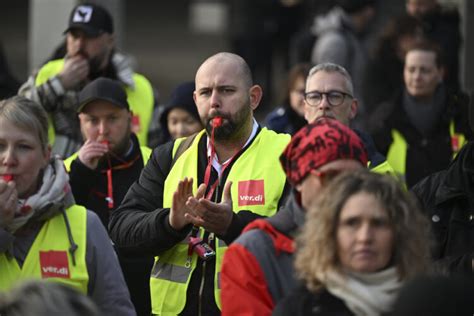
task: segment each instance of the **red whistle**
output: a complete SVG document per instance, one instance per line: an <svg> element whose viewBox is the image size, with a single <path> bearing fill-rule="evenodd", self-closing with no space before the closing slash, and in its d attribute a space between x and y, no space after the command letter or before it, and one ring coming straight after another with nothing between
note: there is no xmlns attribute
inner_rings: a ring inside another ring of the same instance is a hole
<svg viewBox="0 0 474 316"><path fill-rule="evenodd" d="M109 147L109 141L108 140L104 140L100 142L103 144L108 146L106 147Z"/></svg>
<svg viewBox="0 0 474 316"><path fill-rule="evenodd" d="M221 126L222 124L222 117L217 116L219 117L214 117L212 123L213 127L216 128Z"/></svg>
<svg viewBox="0 0 474 316"><path fill-rule="evenodd" d="M14 177L12 174L4 174L2 177L4 181L8 183L9 182L13 181Z"/></svg>

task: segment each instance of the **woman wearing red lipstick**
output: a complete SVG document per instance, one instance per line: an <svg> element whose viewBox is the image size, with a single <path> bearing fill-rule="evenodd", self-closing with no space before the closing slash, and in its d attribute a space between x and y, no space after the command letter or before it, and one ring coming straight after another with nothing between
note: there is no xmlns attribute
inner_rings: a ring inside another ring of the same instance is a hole
<svg viewBox="0 0 474 316"><path fill-rule="evenodd" d="M298 250L295 261L295 269L305 285L296 290L279 303L274 311L273 315L382 315L389 312L399 290L403 283L426 269L429 258L428 225L427 220L417 208L413 198L390 177L363 170L340 175L324 189L326 194L321 194L319 200L308 210L306 223L298 239Z"/></svg>
<svg viewBox="0 0 474 316"><path fill-rule="evenodd" d="M0 102L0 292L8 292L15 286L29 279L44 279L65 284L91 297L104 315L136 315L132 304L116 257L106 231L97 216L83 207L76 205L69 184L69 178L62 161L56 157L51 157L51 147L48 142L48 119L45 110L36 102L17 96Z"/></svg>

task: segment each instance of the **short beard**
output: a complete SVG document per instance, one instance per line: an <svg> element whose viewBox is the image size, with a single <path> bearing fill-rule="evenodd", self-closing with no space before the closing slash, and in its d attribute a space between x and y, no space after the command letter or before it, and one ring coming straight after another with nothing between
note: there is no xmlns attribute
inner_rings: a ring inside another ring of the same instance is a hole
<svg viewBox="0 0 474 316"><path fill-rule="evenodd" d="M251 116L251 109L246 105L240 112L236 113L235 117L231 118L227 116L220 115L216 115L215 117L219 116L223 118L222 126L214 128L214 139L217 141L231 141L235 139L239 139L247 123L249 116ZM213 128L212 125L212 118L205 123L207 135L211 136Z"/></svg>

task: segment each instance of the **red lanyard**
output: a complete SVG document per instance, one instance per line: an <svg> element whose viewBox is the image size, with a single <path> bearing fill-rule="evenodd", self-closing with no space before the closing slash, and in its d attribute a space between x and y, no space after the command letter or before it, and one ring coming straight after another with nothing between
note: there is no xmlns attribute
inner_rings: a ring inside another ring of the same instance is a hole
<svg viewBox="0 0 474 316"><path fill-rule="evenodd" d="M220 175L209 188L212 165L212 163L216 155L214 143L215 143L214 138L214 132L215 128L220 126L222 124L222 120L220 117L216 117L213 126L211 133L210 145L211 147L211 152L205 172L204 178L204 182L209 189L207 194L206 195L206 199L211 199L212 196L216 188L219 183ZM239 153L240 153L241 149L233 155L228 161L223 164L222 163L221 176L226 169L232 162Z"/></svg>
<svg viewBox="0 0 474 316"><path fill-rule="evenodd" d="M107 176L107 195L105 199L107 203L108 209L111 210L114 208L113 187L112 170L118 170L125 169L129 167L135 163L140 157L140 155L138 155L132 160L128 162L126 162L112 152L109 152L117 159L122 161L123 163L119 165L112 167L111 165L110 156L107 157L108 167L109 168L105 171Z"/></svg>

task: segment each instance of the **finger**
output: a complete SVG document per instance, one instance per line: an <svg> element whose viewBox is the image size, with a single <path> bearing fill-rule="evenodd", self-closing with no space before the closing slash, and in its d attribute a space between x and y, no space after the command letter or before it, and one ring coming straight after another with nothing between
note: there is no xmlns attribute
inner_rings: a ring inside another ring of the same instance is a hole
<svg viewBox="0 0 474 316"><path fill-rule="evenodd" d="M232 181L230 181L225 184L223 195L223 199L222 202L225 203L232 203L231 190L232 185Z"/></svg>
<svg viewBox="0 0 474 316"><path fill-rule="evenodd" d="M185 217L186 221L187 220L194 225L199 227L204 226L205 226L206 223L201 217L193 215L189 213L186 213L184 217Z"/></svg>
<svg viewBox="0 0 474 316"><path fill-rule="evenodd" d="M198 189L195 196L198 200L204 197L207 187L206 184L202 183L198 188Z"/></svg>

